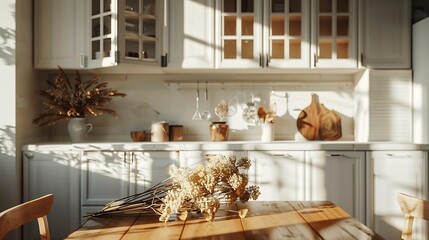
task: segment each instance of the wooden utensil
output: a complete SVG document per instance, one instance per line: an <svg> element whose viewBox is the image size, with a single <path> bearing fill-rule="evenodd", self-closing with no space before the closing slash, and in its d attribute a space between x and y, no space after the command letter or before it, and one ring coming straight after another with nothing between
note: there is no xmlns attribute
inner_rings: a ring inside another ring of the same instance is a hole
<svg viewBox="0 0 429 240"><path fill-rule="evenodd" d="M318 97L316 94L312 94L312 99L310 105L303 109L300 113L297 119L297 127L299 132L308 140L318 140L320 139L319 134L319 118L320 106Z"/></svg>
<svg viewBox="0 0 429 240"><path fill-rule="evenodd" d="M326 108L323 104L320 105L319 122L319 136L321 140L330 140L330 141L339 139L342 135L341 123L341 119L339 115L335 112Z"/></svg>
<svg viewBox="0 0 429 240"><path fill-rule="evenodd" d="M342 137L341 120L340 116L336 113L328 109L322 104L319 103L318 95L312 94L311 104L302 110L299 115L297 121L297 127L302 136L308 140L336 140Z"/></svg>

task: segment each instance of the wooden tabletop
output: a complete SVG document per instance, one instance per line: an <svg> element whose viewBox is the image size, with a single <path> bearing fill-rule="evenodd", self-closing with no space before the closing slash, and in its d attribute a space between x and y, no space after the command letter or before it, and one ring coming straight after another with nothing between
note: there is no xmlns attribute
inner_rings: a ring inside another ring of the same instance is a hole
<svg viewBox="0 0 429 240"><path fill-rule="evenodd" d="M238 203L231 206L227 209L222 209L217 212L213 222L207 222L203 216L190 214L186 221L176 220L178 221L159 222L159 216L149 214L118 216L92 217L81 227L66 238L69 239L148 239L227 239L256 239L339 239L343 240L352 239L378 239L375 233L357 220L353 218L342 209L329 201L277 201L273 202L253 201L246 203ZM236 211L245 208L249 210L247 216L241 219Z"/></svg>

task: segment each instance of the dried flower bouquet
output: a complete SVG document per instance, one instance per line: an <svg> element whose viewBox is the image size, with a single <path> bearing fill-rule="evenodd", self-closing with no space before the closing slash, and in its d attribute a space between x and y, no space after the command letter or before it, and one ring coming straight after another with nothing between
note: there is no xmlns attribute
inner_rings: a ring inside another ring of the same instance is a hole
<svg viewBox="0 0 429 240"><path fill-rule="evenodd" d="M206 166L200 165L194 168L187 168L177 167L173 165L169 168L171 177L159 184L144 192L114 201L108 204L101 211L88 215L91 216L100 216L112 214L126 214L152 212L160 215L159 220L167 222L174 213L182 220L186 219L189 212L194 211L203 213L208 221L213 221L216 213L222 203L230 205L237 201L246 202L250 199L256 200L260 194L258 186L247 186L248 182L248 177L244 170L249 169L251 163L247 157L237 158L236 156L214 155L208 155L206 161ZM242 209L238 211L240 217L245 217L248 209Z"/></svg>
<svg viewBox="0 0 429 240"><path fill-rule="evenodd" d="M45 111L37 116L32 122L40 126L49 125L53 125L61 121L71 118L83 118L90 115L97 116L106 113L118 118L117 112L106 107L114 97L118 96L125 97L126 94L118 92L118 90L107 88L107 82L100 82L100 77L96 75L88 81L82 81L79 71L76 71L76 77L74 83L72 83L67 75L59 65L58 67L60 72L54 80L46 80L50 88L41 90L37 92L46 99L43 103L45 107Z"/></svg>

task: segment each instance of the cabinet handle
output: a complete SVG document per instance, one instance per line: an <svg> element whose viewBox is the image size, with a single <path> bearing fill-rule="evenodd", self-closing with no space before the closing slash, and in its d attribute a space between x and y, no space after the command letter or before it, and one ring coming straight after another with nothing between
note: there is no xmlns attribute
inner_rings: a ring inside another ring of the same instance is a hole
<svg viewBox="0 0 429 240"><path fill-rule="evenodd" d="M263 67L262 59L262 55L260 52L259 57L259 66L262 67Z"/></svg>
<svg viewBox="0 0 429 240"><path fill-rule="evenodd" d="M34 154L33 154L29 152L25 152L24 155L24 156L30 160L34 158Z"/></svg>
<svg viewBox="0 0 429 240"><path fill-rule="evenodd" d="M326 153L325 156L328 157L338 157L353 158L351 157L350 157L344 154L334 154Z"/></svg>
<svg viewBox="0 0 429 240"><path fill-rule="evenodd" d="M293 156L289 154L271 154L272 157L282 157L293 158Z"/></svg>
<svg viewBox="0 0 429 240"><path fill-rule="evenodd" d="M361 60L361 65L364 66L365 66L364 61L364 57L362 52L360 56Z"/></svg>
<svg viewBox="0 0 429 240"><path fill-rule="evenodd" d="M80 67L82 67L83 68L85 64L84 54L82 52L80 55Z"/></svg>
<svg viewBox="0 0 429 240"><path fill-rule="evenodd" d="M407 154L397 154L387 153L389 154L385 154L389 157L409 157L407 158L413 157L411 155Z"/></svg>
<svg viewBox="0 0 429 240"><path fill-rule="evenodd" d="M269 66L270 58L268 52L266 55L266 65L264 66L268 67Z"/></svg>
<svg viewBox="0 0 429 240"><path fill-rule="evenodd" d="M167 67L167 63L168 63L167 59L168 55L166 52L165 55L161 55L161 62L160 60L161 64L161 67Z"/></svg>
<svg viewBox="0 0 429 240"><path fill-rule="evenodd" d="M318 60L318 56L315 52L314 55L314 67L318 66L317 65Z"/></svg>

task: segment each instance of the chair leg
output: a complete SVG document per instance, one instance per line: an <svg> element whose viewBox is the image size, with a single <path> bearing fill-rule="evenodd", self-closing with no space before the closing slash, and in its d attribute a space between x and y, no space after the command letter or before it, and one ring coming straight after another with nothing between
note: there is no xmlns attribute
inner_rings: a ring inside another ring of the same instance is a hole
<svg viewBox="0 0 429 240"><path fill-rule="evenodd" d="M50 240L50 233L49 229L47 216L44 216L37 219L39 227L40 237L41 240Z"/></svg>
<svg viewBox="0 0 429 240"><path fill-rule="evenodd" d="M414 217L412 216L405 216L404 219L404 224L402 232L402 239L407 240L411 240L412 234L412 230Z"/></svg>

